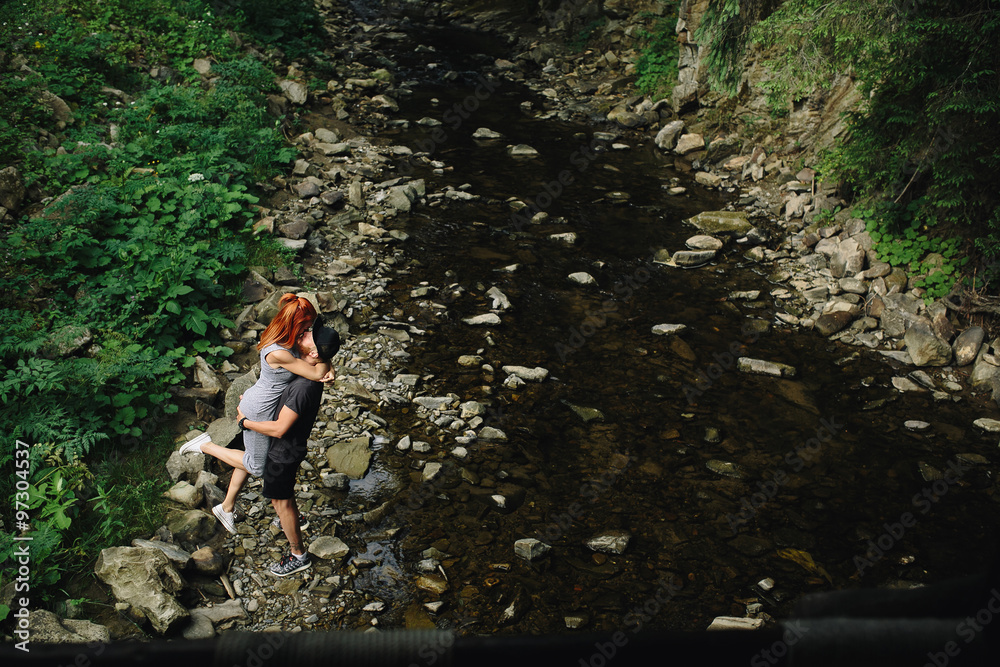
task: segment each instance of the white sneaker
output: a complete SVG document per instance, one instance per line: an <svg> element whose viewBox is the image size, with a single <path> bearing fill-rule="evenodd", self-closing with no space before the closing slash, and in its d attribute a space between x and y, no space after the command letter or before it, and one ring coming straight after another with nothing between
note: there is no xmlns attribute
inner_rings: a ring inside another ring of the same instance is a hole
<svg viewBox="0 0 1000 667"><path fill-rule="evenodd" d="M178 451L182 454L193 453L202 453L201 445L202 445L211 441L210 435L206 432L190 440L181 446Z"/></svg>
<svg viewBox="0 0 1000 667"><path fill-rule="evenodd" d="M226 529L230 534L236 534L236 530L233 512L226 512L223 508L222 504L218 504L212 508L212 512L219 521Z"/></svg>

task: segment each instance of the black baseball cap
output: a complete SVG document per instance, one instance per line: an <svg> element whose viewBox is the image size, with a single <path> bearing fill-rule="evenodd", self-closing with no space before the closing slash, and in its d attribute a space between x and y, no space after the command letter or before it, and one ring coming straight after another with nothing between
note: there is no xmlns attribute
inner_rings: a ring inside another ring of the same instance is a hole
<svg viewBox="0 0 1000 667"><path fill-rule="evenodd" d="M341 341L340 336L336 330L326 326L321 315L317 315L312 328L313 341L316 347L317 352L322 359L328 361L334 357L339 350L341 345Z"/></svg>

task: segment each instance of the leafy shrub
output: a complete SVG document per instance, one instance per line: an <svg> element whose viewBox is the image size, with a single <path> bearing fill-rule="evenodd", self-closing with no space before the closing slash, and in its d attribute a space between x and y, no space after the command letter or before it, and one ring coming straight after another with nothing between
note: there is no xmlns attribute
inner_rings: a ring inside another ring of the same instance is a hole
<svg viewBox="0 0 1000 667"><path fill-rule="evenodd" d="M277 49L303 53L322 25L306 0L234 3L224 20L218 14L227 7L203 0L104 0L99 3L40 0L0 5L0 37L10 50L7 68L30 67L1 73L0 90L11 113L0 115L0 160L18 165L30 190L55 198L3 230L4 263L0 264L0 429L10 437L30 442L32 505L35 514L32 588L50 596L63 574L86 572L101 547L124 542L161 524L162 463L171 438L153 432L173 410L167 388L180 382L197 353L216 359L232 354L215 333L219 327L232 325L226 312L249 262L277 264L285 255L273 240L257 240L250 231L257 202L255 186L283 169L296 153L284 143L277 121L266 114L266 95L275 91L274 74L261 60L239 56L231 31L251 25ZM75 121L63 128L40 101L44 91L61 96L72 109ZM214 86L204 90L191 65L195 57L212 58ZM147 75L152 66L173 68L180 75L161 83ZM0 564L9 556L12 543L6 532L0 538ZM0 496L13 497L13 481L0 475ZM0 468L13 465L11 448L0 448ZM9 503L0 513L3 525L13 526ZM86 338L89 342L74 350L73 339ZM295 21L313 18L301 31Z"/></svg>
<svg viewBox="0 0 1000 667"><path fill-rule="evenodd" d="M650 95L657 99L669 97L677 80L679 52L672 20L661 19L655 25L652 31L640 31L639 36L646 43L636 64L638 75L636 85L645 94Z"/></svg>

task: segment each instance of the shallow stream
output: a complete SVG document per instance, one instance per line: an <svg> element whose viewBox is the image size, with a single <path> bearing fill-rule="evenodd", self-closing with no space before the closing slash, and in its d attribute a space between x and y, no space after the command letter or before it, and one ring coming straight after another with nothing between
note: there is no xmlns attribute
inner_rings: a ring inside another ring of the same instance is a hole
<svg viewBox="0 0 1000 667"><path fill-rule="evenodd" d="M422 391L490 403L486 423L505 431L509 441L472 443L466 463L452 458L440 482L420 483L413 456L396 455L392 445L405 434L420 440L422 425L408 408L381 413L399 432L376 453L374 478L354 488L353 499L372 503L402 498L367 536L374 568L354 583L385 598L426 595L411 586L423 549L438 548L450 587L438 623L479 632L565 633L569 616L593 631L642 626L701 631L717 615L745 616L749 603L780 619L800 596L814 591L937 581L984 568L995 549L996 506L990 495L998 455L996 438L972 426L975 419L996 414L996 406L963 391L959 403L894 390L891 378L908 373L872 351L831 342L813 332L788 328L777 320L769 265L750 263L731 239L713 264L688 271L650 263L655 248L680 249L695 230L681 221L701 211L723 208L726 199L698 188L653 146L650 135L594 141L594 132L616 132L612 127L538 118L547 101L522 85L500 80L486 87L477 70L503 55L496 39L407 23L399 28L410 36L387 50L414 94L401 99L401 110L378 140L424 151L447 166L438 171L413 159L399 162L397 172L424 179L431 194L450 186L477 196L474 200L440 199L386 225L411 234L404 251L410 263L390 288L395 300L382 315L428 331L408 348L413 356L403 371L423 376ZM789 364L797 374L785 380L736 372L738 355ZM495 327L468 326L461 319L491 311L494 285L513 303ZM615 529L632 536L622 555L594 553L583 541ZM502 365L547 368L547 380L507 389ZM534 536L554 547L549 555L531 563L514 556L513 543ZM508 198L537 203L551 218L539 225L513 219ZM495 371L458 366L459 356L477 354ZM535 158L512 158L506 146L524 143L538 150ZM687 325L676 337L653 335L652 326L665 323ZM502 133L503 140L474 140L471 134L481 126ZM691 194L671 198L663 187L676 177ZM590 272L597 285L573 285L569 273ZM957 369L927 369L937 382L950 374L968 384ZM902 423L917 419L931 422L928 432L912 433ZM498 512L489 496L503 494L514 507ZM574 246L551 241L550 234L576 233ZM986 457L988 465L963 463L962 453ZM733 292L760 291L757 299L733 298ZM435 54L417 53L419 43L434 45ZM417 123L426 117L442 121L436 128ZM420 285L432 288L426 296L410 296ZM769 591L756 586L765 577L775 582ZM513 603L515 618L502 617Z"/></svg>

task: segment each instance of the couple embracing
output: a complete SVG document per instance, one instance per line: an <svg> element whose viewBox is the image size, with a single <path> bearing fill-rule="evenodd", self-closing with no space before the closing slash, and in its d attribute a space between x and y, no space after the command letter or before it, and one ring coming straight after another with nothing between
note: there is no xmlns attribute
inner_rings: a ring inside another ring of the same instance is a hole
<svg viewBox="0 0 1000 667"><path fill-rule="evenodd" d="M179 453L200 452L214 457L234 467L225 500L213 508L213 514L231 534L236 534L234 514L236 498L249 475L263 477L263 495L270 499L277 515L275 522L285 533L290 545L290 553L268 569L274 576L286 576L310 568L311 561L303 545L301 530L307 525L297 509L294 490L295 477L300 464L306 455L307 441L320 406L324 382L332 382L334 377L330 361L340 348L340 338L336 331L325 326L309 300L289 293L281 296L278 313L261 335L258 347L260 354L260 379L241 396L237 417L244 443L245 453L213 443L207 433L190 440L180 448Z"/></svg>

